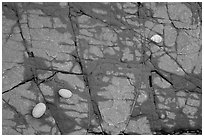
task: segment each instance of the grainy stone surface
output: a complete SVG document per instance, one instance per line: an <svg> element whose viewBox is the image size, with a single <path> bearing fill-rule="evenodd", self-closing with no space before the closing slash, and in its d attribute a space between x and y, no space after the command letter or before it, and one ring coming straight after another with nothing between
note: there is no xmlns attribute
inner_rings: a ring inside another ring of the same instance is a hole
<svg viewBox="0 0 204 137"><path fill-rule="evenodd" d="M108 135L167 134L202 134L202 79L201 74L202 62L202 4L195 2L170 3L152 2L127 2L123 3L117 2L91 2L86 3L78 2L47 3L43 2L34 3L2 2L2 9L2 98L2 134L15 135L19 134L26 135L81 135ZM59 92L62 88L70 90L70 94ZM44 102L43 108L34 106L40 102ZM157 35L162 38L156 42L152 37ZM32 115L33 107L36 114Z"/></svg>

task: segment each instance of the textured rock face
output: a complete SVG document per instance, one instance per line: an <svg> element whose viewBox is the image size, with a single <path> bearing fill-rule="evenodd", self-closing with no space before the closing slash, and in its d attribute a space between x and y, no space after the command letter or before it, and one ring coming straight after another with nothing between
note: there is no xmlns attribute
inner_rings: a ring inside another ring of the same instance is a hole
<svg viewBox="0 0 204 137"><path fill-rule="evenodd" d="M2 80L2 133L12 135L20 134L27 135L70 135L74 134L81 135L109 135L168 134L201 134L202 130L202 61L202 8L201 3L140 3L108 3L81 3L2 3Z"/></svg>

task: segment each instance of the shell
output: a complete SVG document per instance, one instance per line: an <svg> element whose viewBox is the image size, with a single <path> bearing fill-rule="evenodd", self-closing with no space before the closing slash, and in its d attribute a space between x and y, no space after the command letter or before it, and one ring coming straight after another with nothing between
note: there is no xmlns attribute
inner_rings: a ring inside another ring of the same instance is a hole
<svg viewBox="0 0 204 137"><path fill-rule="evenodd" d="M32 113L33 117L38 118L39 118L45 113L46 109L46 105L43 103L38 103L33 109Z"/></svg>
<svg viewBox="0 0 204 137"><path fill-rule="evenodd" d="M70 90L66 89L60 89L59 92L58 92L61 97L66 98L70 98L72 96L72 92Z"/></svg>

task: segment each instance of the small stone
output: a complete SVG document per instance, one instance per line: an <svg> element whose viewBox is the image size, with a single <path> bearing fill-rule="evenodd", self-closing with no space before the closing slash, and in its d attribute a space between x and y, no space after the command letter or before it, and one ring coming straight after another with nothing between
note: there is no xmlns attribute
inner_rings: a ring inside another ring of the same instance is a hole
<svg viewBox="0 0 204 137"><path fill-rule="evenodd" d="M38 103L33 109L32 114L34 118L39 118L45 113L46 109L46 105L43 103Z"/></svg>
<svg viewBox="0 0 204 137"><path fill-rule="evenodd" d="M151 40L157 43L163 42L162 41L162 37L161 36L156 34L157 35L153 35L151 38Z"/></svg>
<svg viewBox="0 0 204 137"><path fill-rule="evenodd" d="M60 89L59 91L59 95L64 98L70 98L72 96L72 92L70 90L66 89Z"/></svg>

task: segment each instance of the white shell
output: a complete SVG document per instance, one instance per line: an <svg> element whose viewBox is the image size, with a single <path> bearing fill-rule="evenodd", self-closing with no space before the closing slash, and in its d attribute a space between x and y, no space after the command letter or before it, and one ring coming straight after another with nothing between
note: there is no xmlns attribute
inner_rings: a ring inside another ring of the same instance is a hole
<svg viewBox="0 0 204 137"><path fill-rule="evenodd" d="M162 41L162 37L159 35L156 34L152 36L151 39L153 41L157 43L163 42Z"/></svg>
<svg viewBox="0 0 204 137"><path fill-rule="evenodd" d="M38 118L39 118L45 113L46 109L46 105L43 103L38 103L33 109L32 113L33 117Z"/></svg>
<svg viewBox="0 0 204 137"><path fill-rule="evenodd" d="M66 98L70 98L72 96L72 92L70 90L66 89L60 89L59 92L58 92L61 97Z"/></svg>

